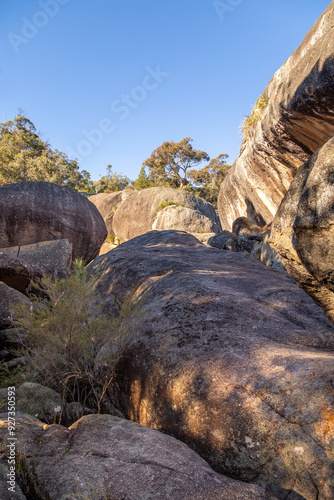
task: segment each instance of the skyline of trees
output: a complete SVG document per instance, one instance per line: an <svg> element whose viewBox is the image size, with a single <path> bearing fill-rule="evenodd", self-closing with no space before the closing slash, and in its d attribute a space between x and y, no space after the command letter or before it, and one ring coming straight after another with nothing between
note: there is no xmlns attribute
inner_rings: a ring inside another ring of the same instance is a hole
<svg viewBox="0 0 334 500"><path fill-rule="evenodd" d="M191 138L187 137L178 142L166 141L152 152L149 158L144 161L139 172L137 179L132 181L125 174L113 172L111 163L106 168L106 174L97 181L92 181L90 173L85 170L80 170L77 160L69 159L66 154L56 149L52 149L49 143L42 140L33 123L26 117L19 113L14 119L0 124L0 187L7 184L28 181L44 181L66 186L90 194L119 191L125 189L143 189L159 186L186 189L216 205L219 188L226 176L230 167L226 162L228 155L222 154L211 160L207 152L193 148ZM200 169L194 168L204 161L210 162Z"/></svg>

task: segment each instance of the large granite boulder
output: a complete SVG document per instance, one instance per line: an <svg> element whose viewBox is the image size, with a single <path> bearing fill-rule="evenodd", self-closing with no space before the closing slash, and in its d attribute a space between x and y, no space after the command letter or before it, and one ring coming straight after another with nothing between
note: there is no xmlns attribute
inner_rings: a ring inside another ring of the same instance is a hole
<svg viewBox="0 0 334 500"><path fill-rule="evenodd" d="M218 202L219 213L223 229L230 230L234 220L241 216L247 216L261 226L272 220L298 169L313 153L333 136L334 128L334 41L333 33L334 17L334 4L333 1L307 34L300 46L275 74L258 100L249 120L245 122L245 133L239 156L226 178L221 187Z"/></svg>
<svg viewBox="0 0 334 500"><path fill-rule="evenodd" d="M113 219L117 208L120 204L126 197L131 196L132 191L128 190L123 190L118 192L106 193L100 193L89 197L89 201L90 201L95 205L102 216L106 225L108 236L116 236L113 229Z"/></svg>
<svg viewBox="0 0 334 500"><path fill-rule="evenodd" d="M334 139L331 139L300 168L278 210L271 229L270 244L275 248L287 270L298 283L324 310L329 318L334 322L334 289L333 266L334 210L334 189L333 185L334 173Z"/></svg>
<svg viewBox="0 0 334 500"><path fill-rule="evenodd" d="M118 401L119 408L131 419L174 436L187 443L218 471L245 482L257 483L279 498L330 499L334 490L333 417L334 327L306 293L300 289L288 274L268 268L245 253L234 253L206 247L189 234L175 231L150 232L123 244L108 254L97 258L87 269L98 276L97 288L103 298L103 311L117 310L117 303L131 291L135 302L139 299L144 316L141 331L126 350L118 367L117 386L113 395Z"/></svg>
<svg viewBox="0 0 334 500"><path fill-rule="evenodd" d="M161 221L165 221L169 229L170 226L170 219L165 217L160 218L158 213L168 207L174 206L183 207L199 212L203 217L204 225L202 227L197 216L197 224L191 227L192 232L200 232L202 230L210 233L212 228L220 227L219 219L213 206L204 200L186 191L177 189L157 187L141 190L137 190L129 191L130 194L126 196L117 208L114 215L112 225L113 231L119 238L123 242L145 233L151 230L155 220L159 217L158 224L160 229L166 229ZM178 218L175 222L178 226L180 222Z"/></svg>
<svg viewBox="0 0 334 500"><path fill-rule="evenodd" d="M26 245L49 240L67 239L72 245L72 259L81 258L88 262L95 258L107 234L105 224L102 217L96 207L83 195L69 188L45 182L29 182L6 185L0 188L0 248Z"/></svg>
<svg viewBox="0 0 334 500"><path fill-rule="evenodd" d="M213 471L204 460L184 444L171 437L135 423L109 415L94 415L83 417L68 429L58 425L44 426L36 419L18 414L17 425L18 448L25 451L22 458L30 488L30 498L37 500L63 500L71 498L86 498L140 500L275 500L259 487L242 483L225 477ZM0 436L6 450L7 424L6 415L2 414L0 422Z"/></svg>
<svg viewBox="0 0 334 500"><path fill-rule="evenodd" d="M171 229L189 232L190 233L201 233L205 234L212 233L218 234L219 230L219 226L217 224L197 210L182 206L174 205L169 205L158 212L157 216L152 225L152 230L167 230Z"/></svg>

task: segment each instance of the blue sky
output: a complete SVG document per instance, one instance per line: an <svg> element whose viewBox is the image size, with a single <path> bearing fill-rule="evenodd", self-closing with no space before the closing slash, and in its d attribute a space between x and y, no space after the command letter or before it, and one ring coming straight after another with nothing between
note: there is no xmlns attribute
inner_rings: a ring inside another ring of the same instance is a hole
<svg viewBox="0 0 334 500"><path fill-rule="evenodd" d="M113 170L136 179L143 161L165 140L178 141L185 137L193 137L193 147L206 151L213 158L224 152L229 155L229 164L236 159L241 142L239 128L244 114L249 114L253 105L275 72L299 45L306 33L329 4L329 0L63 0L0 0L0 122L13 119L20 108L52 146L79 160L80 168L90 172L94 181L105 174L107 165L112 164Z"/></svg>

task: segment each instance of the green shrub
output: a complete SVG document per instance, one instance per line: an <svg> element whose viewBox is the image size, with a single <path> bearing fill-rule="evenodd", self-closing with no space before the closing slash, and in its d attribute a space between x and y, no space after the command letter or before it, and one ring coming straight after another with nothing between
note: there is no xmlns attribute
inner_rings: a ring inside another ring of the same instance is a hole
<svg viewBox="0 0 334 500"><path fill-rule="evenodd" d="M266 94L262 94L258 99L254 107L250 116L247 115L245 116L241 127L245 137L247 137L249 133L250 129L252 129L254 125L257 121L261 120L263 111L265 110L269 103L269 98Z"/></svg>
<svg viewBox="0 0 334 500"><path fill-rule="evenodd" d="M184 207L189 207L185 204L170 200L162 203L158 206L157 212L158 212L164 209L165 207L170 206L175 206L175 207L179 206Z"/></svg>
<svg viewBox="0 0 334 500"><path fill-rule="evenodd" d="M72 271L67 277L61 279L43 278L34 286L40 291L40 296L32 296L32 305L26 304L12 307L12 315L15 319L14 324L17 329L17 340L21 346L19 354L25 356L27 366L35 380L58 391L62 397L62 401L79 402L84 409L88 404L100 413L105 394L114 377L115 369L125 347L137 331L140 313L137 306L132 305L130 299L126 299L122 306L118 318L104 316L98 304L99 298L94 286L97 278L88 276L82 262L76 262Z"/></svg>

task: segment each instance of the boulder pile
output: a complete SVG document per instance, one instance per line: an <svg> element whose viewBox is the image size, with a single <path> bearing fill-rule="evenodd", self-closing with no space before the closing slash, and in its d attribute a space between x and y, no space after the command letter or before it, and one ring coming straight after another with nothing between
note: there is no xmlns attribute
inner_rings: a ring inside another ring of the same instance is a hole
<svg viewBox="0 0 334 500"><path fill-rule="evenodd" d="M275 74L258 100L249 119L244 122L244 137L239 156L222 184L218 201L218 210L223 229L230 230L234 220L241 216L246 216L261 227L272 221L280 204L300 166L334 135L334 38L331 33L334 22L334 5L332 1L328 7L307 34L304 40L291 56Z"/></svg>
<svg viewBox="0 0 334 500"><path fill-rule="evenodd" d="M217 234L220 230L220 223L214 207L208 202L186 191L171 188L156 187L140 190L127 190L117 193L102 193L89 198L95 204L103 217L108 229L108 235L113 237L117 236L120 241L124 242L154 229L163 230L172 229L202 234Z"/></svg>

